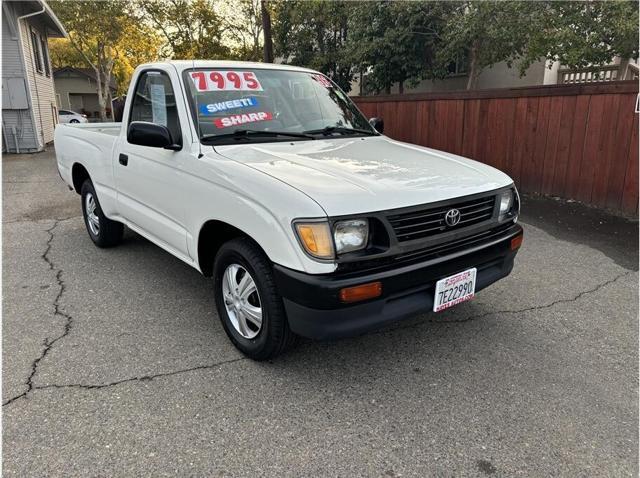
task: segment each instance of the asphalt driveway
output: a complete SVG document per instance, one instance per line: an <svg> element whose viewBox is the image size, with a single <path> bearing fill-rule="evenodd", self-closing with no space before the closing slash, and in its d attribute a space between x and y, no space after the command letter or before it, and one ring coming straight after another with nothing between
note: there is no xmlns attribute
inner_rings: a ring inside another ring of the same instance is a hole
<svg viewBox="0 0 640 478"><path fill-rule="evenodd" d="M437 315L427 314L362 337L328 343L304 342L296 350L270 363L256 363L241 356L226 338L215 311L211 280L130 231L120 247L101 251L92 245L80 216L80 200L59 180L51 153L3 158L3 472L5 476L506 476L638 476L638 224L577 205L550 200L526 200L524 206L525 241L512 276L481 292L475 300Z"/></svg>

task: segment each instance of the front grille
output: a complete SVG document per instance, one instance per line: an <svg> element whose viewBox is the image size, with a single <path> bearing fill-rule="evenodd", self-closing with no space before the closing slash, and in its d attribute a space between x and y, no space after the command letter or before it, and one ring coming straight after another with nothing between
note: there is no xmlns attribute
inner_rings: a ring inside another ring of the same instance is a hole
<svg viewBox="0 0 640 478"><path fill-rule="evenodd" d="M387 217L399 242L409 241L429 237L440 233L446 230L453 230L477 224L491 218L495 204L496 196L484 197L456 203L417 210L410 212L392 215ZM460 221L454 226L446 225L445 218L446 212L456 208L460 213Z"/></svg>
<svg viewBox="0 0 640 478"><path fill-rule="evenodd" d="M338 272L347 274L354 272L360 274L364 272L374 272L427 261L464 251L496 240L505 237L505 233L514 225L510 222L484 231L441 244L426 247L393 256L348 263L339 264Z"/></svg>

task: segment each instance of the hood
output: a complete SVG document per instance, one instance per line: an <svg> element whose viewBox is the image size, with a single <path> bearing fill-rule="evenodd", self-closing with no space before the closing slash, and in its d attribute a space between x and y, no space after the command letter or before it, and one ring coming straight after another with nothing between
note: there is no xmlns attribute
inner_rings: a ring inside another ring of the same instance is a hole
<svg viewBox="0 0 640 478"><path fill-rule="evenodd" d="M216 146L216 151L223 156L261 171L301 191L316 201L331 216L372 212L422 204L493 190L511 184L512 180L505 174L496 169L481 163L443 152L392 140L384 136L370 137L324 139L320 140Z"/></svg>

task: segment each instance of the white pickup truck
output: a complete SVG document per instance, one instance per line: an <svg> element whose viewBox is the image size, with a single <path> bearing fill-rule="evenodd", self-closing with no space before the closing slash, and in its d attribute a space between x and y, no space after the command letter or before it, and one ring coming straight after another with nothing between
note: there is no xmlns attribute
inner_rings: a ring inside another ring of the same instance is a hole
<svg viewBox="0 0 640 478"><path fill-rule="evenodd" d="M437 312L474 297L475 292L510 274L523 234L518 224L519 198L511 178L492 167L450 154L397 141L384 136L382 119L366 120L344 92L320 72L292 66L222 61L175 61L141 65L136 69L128 93L122 123L58 125L55 136L58 169L63 180L80 195L88 235L98 247L115 246L121 239L125 225L213 279L213 290L220 319L229 338L246 355L258 361L274 357L293 344L297 336L326 339L362 333L398 319L429 310Z"/></svg>

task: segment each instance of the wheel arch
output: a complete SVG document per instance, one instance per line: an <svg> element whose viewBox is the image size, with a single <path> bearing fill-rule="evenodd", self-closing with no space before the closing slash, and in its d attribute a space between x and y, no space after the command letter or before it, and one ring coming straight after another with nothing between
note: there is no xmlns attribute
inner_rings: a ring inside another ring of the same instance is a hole
<svg viewBox="0 0 640 478"><path fill-rule="evenodd" d="M213 275L213 262L218 251L223 244L235 238L242 237L246 237L259 247L262 252L268 257L268 255L262 246L249 234L239 228L224 221L211 219L205 222L200 229L197 242L197 255L199 267L204 276L209 277Z"/></svg>
<svg viewBox="0 0 640 478"><path fill-rule="evenodd" d="M82 185L86 179L91 179L91 178L85 166L78 162L75 162L72 167L72 181L74 189L77 194L81 194Z"/></svg>

